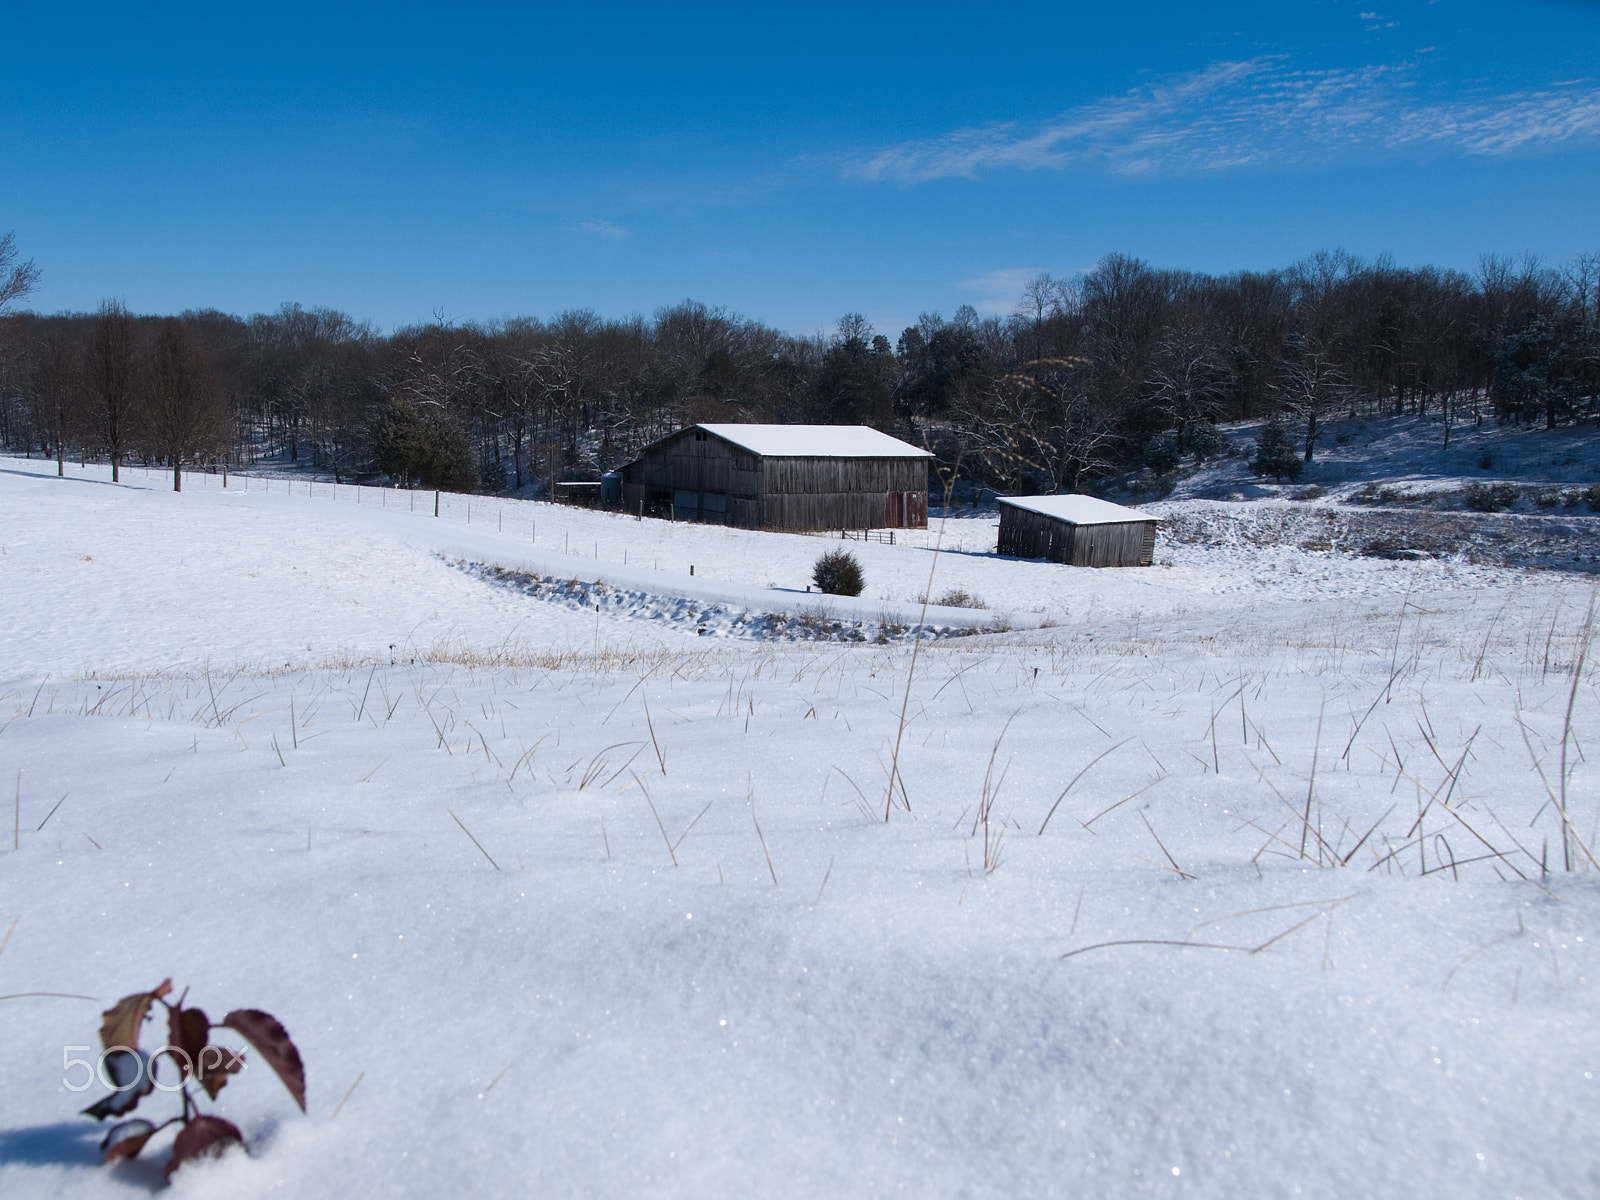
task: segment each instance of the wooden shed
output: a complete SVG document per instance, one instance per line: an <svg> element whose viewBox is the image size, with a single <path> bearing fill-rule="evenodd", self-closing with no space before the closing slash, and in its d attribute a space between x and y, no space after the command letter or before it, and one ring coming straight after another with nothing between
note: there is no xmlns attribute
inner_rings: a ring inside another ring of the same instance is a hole
<svg viewBox="0 0 1600 1200"><path fill-rule="evenodd" d="M621 468L623 503L627 511L676 519L759 529L794 531L879 528L926 528L930 453L869 427L719 423L690 426L645 447L636 460Z"/></svg>
<svg viewBox="0 0 1600 1200"><path fill-rule="evenodd" d="M1053 496L1000 498L999 554L1023 558L1041 558L1070 565L1096 567L1152 565L1158 519L1136 510L1086 495L1057 495Z"/></svg>

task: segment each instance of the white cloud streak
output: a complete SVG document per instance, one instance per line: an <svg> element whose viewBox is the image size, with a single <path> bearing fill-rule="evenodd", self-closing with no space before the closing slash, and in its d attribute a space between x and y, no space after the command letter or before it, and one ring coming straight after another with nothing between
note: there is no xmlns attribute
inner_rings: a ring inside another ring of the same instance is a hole
<svg viewBox="0 0 1600 1200"><path fill-rule="evenodd" d="M631 236L631 231L621 226L605 220L587 220L576 226L577 231L581 233L600 237L615 241L619 241Z"/></svg>
<svg viewBox="0 0 1600 1200"><path fill-rule="evenodd" d="M849 163L846 173L855 178L912 184L1006 169L1039 170L1085 166L1128 175L1206 172L1322 161L1427 148L1471 156L1488 156L1600 138L1600 90L1590 80L1480 99L1420 102L1412 67L1374 66L1351 70L1293 70L1283 57L1270 56L1213 65L1075 108L1032 128L1013 122L959 130L944 136L881 149Z"/></svg>

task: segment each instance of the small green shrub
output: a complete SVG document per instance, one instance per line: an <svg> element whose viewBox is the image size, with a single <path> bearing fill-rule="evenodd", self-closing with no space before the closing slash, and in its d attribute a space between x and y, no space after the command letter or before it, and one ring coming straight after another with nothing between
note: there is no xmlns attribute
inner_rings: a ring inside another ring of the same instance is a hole
<svg viewBox="0 0 1600 1200"><path fill-rule="evenodd" d="M831 550L822 555L815 561L812 577L814 584L824 593L848 596L859 596L864 588L864 579L859 562L851 552L843 550Z"/></svg>

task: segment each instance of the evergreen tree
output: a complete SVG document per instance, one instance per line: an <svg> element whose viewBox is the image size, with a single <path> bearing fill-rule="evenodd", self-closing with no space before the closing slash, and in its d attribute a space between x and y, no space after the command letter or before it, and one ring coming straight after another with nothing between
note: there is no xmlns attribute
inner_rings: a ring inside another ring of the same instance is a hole
<svg viewBox="0 0 1600 1200"><path fill-rule="evenodd" d="M1274 416L1263 427L1256 445L1256 453L1250 467L1254 473L1261 476L1271 475L1280 482L1297 480L1301 474L1303 465L1293 443L1281 422Z"/></svg>
<svg viewBox="0 0 1600 1200"><path fill-rule="evenodd" d="M470 491L476 489L478 481L468 437L461 424L441 409L422 410L407 400L400 400L388 406L379 417L373 435L375 458L380 469L410 485L449 491Z"/></svg>

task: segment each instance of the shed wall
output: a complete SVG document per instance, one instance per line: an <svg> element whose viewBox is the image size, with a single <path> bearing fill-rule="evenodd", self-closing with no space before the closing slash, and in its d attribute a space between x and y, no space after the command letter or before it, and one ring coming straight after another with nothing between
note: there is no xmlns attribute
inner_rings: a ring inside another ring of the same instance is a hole
<svg viewBox="0 0 1600 1200"><path fill-rule="evenodd" d="M1097 567L1122 566L1147 566L1152 565L1157 523L1154 519L1119 523L1079 525L1009 505L1001 505L1001 518L997 551L1003 555L1026 558L1040 558L1076 566Z"/></svg>

